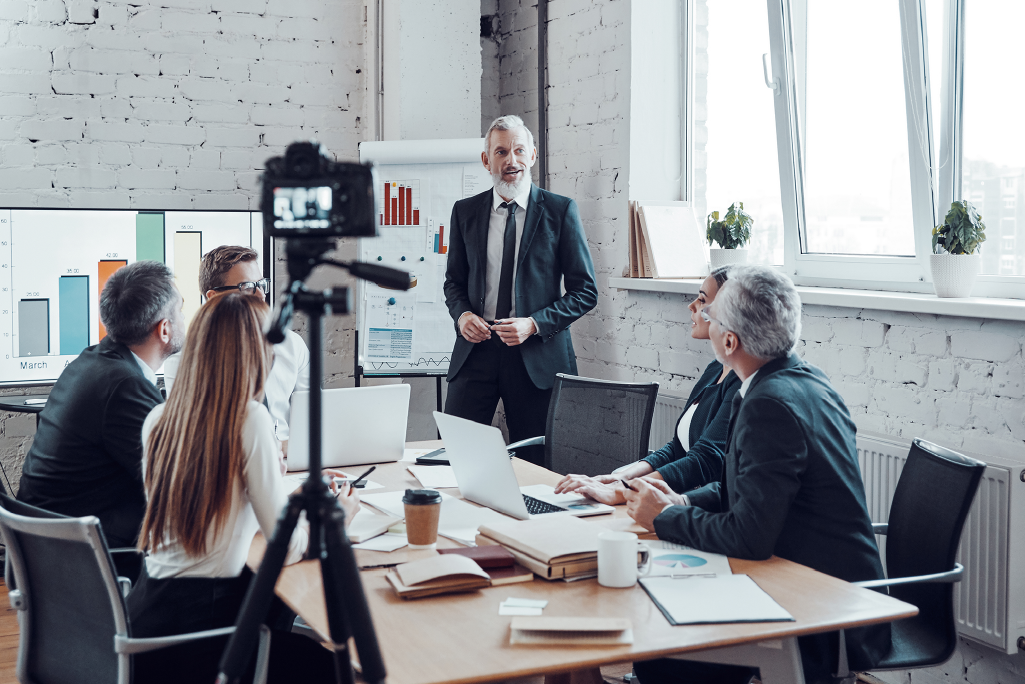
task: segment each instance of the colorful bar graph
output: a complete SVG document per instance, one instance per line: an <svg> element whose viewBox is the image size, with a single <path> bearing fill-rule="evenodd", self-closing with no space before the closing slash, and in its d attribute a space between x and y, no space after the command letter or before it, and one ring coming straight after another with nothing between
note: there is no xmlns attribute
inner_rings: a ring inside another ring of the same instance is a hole
<svg viewBox="0 0 1025 684"><path fill-rule="evenodd" d="M174 240L174 274L177 287L183 298L183 315L185 322L189 323L202 304L201 295L198 284L202 255L202 233L180 231L175 233Z"/></svg>
<svg viewBox="0 0 1025 684"><path fill-rule="evenodd" d="M76 355L89 346L89 276L60 276L58 305L59 309L59 346L61 355Z"/></svg>
<svg viewBox="0 0 1025 684"><path fill-rule="evenodd" d="M49 299L22 299L19 303L19 357L43 356L48 355L50 350L50 343Z"/></svg>
<svg viewBox="0 0 1025 684"><path fill-rule="evenodd" d="M127 260L102 260L98 262L98 286L97 295L101 295L107 281L111 275L119 269L127 264ZM106 335L106 330L101 319L98 323L99 337L101 341Z"/></svg>
<svg viewBox="0 0 1025 684"><path fill-rule="evenodd" d="M136 260L152 260L164 263L165 257L164 213L160 212L139 212L136 216Z"/></svg>
<svg viewBox="0 0 1025 684"><path fill-rule="evenodd" d="M420 225L419 200L419 179L406 181L384 181L383 207L379 214L381 225L388 226L407 226Z"/></svg>

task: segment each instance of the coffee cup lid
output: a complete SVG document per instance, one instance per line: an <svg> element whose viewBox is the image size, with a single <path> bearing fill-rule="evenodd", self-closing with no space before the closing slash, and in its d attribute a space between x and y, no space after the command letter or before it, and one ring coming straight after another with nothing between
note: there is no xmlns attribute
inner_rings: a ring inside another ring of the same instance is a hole
<svg viewBox="0 0 1025 684"><path fill-rule="evenodd" d="M425 489L406 489L402 501L404 504L417 505L429 505L439 503L442 501L441 493L435 490Z"/></svg>

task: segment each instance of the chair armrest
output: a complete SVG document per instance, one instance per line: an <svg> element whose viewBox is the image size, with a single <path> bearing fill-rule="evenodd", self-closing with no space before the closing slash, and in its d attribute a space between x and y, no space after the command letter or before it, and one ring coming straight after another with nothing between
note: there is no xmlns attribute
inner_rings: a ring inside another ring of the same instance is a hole
<svg viewBox="0 0 1025 684"><path fill-rule="evenodd" d="M230 635L235 631L235 626L161 637L143 638L130 638L115 634L114 641L115 652L121 654L136 654L185 643L201 639Z"/></svg>
<svg viewBox="0 0 1025 684"><path fill-rule="evenodd" d="M132 584L131 580L125 577L119 576L116 579L122 595L126 599L132 588Z"/></svg>
<svg viewBox="0 0 1025 684"><path fill-rule="evenodd" d="M868 588L873 588L922 583L951 583L960 582L962 578L964 568L961 564L955 563L954 569L946 572L927 575L856 582L852 583L857 586Z"/></svg>
<svg viewBox="0 0 1025 684"><path fill-rule="evenodd" d="M873 533L877 535L887 535L888 531L888 523L873 523L872 525Z"/></svg>
<svg viewBox="0 0 1025 684"><path fill-rule="evenodd" d="M108 549L110 554L114 555L117 554L132 554L141 556L145 554L136 548L130 547L122 547L118 548Z"/></svg>
<svg viewBox="0 0 1025 684"><path fill-rule="evenodd" d="M543 436L536 437L527 439L508 445L507 450L511 451L521 447L544 445L545 443L545 437Z"/></svg>

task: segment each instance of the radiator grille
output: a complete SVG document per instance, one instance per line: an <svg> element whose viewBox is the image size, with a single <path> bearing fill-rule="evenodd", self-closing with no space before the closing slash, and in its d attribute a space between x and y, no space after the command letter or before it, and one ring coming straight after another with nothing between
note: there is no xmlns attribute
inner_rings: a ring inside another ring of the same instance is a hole
<svg viewBox="0 0 1025 684"><path fill-rule="evenodd" d="M658 450L672 439L679 418L685 409L687 396L659 393L656 400L649 439L649 450Z"/></svg>

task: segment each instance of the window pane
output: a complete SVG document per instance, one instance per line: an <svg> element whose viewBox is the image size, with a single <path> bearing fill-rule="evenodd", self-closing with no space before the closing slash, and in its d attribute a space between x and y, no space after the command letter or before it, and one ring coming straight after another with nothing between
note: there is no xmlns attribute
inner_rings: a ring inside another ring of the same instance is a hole
<svg viewBox="0 0 1025 684"><path fill-rule="evenodd" d="M804 81L806 104L803 177L807 252L817 253L914 255L914 244L899 9L895 0L860 0L856 3L807 2L807 43L806 74L797 73L799 90Z"/></svg>
<svg viewBox="0 0 1025 684"><path fill-rule="evenodd" d="M1025 91L1020 76L1025 60L1025 45L1020 34L1025 22L1025 3L994 0L972 0L965 8L965 45L962 150L962 197L976 205L987 227L986 240L981 250L983 273L1005 275L1025 275L1025 136Z"/></svg>
<svg viewBox="0 0 1025 684"><path fill-rule="evenodd" d="M923 4L926 20L926 34L928 69L928 81L931 110L933 186L934 192L934 206L939 208L939 184L942 168L951 163L949 159L943 160L940 155L941 146L943 102L942 98L943 82L945 77L943 59L946 39L944 30L945 24L946 0L924 0Z"/></svg>
<svg viewBox="0 0 1025 684"><path fill-rule="evenodd" d="M723 217L732 202L743 201L745 210L755 219L749 249L749 261L770 264L783 264L783 228L774 114L773 91L765 86L761 55L770 51L766 5L764 0L699 0L696 6L695 75L695 132L694 179L695 213L701 219L714 209Z"/></svg>

